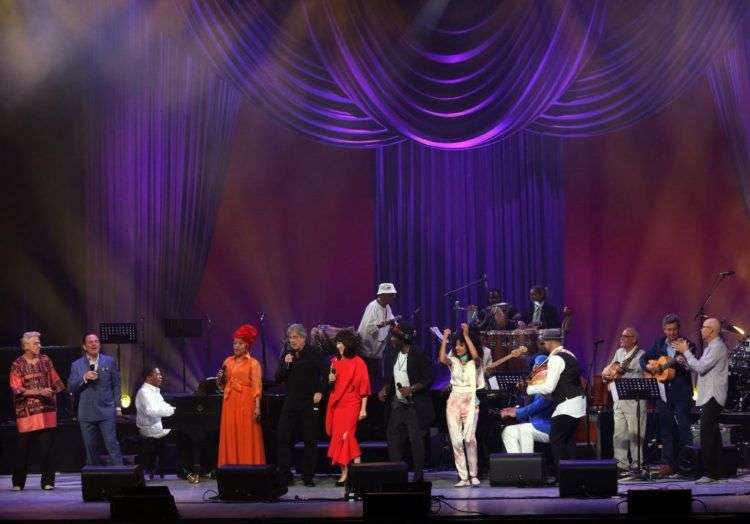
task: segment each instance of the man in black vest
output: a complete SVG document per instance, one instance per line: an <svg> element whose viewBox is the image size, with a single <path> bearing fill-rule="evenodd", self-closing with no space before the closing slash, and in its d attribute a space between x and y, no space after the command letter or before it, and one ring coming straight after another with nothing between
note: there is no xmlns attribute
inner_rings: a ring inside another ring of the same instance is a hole
<svg viewBox="0 0 750 524"><path fill-rule="evenodd" d="M546 362L547 370L546 380L542 383L537 385L528 385L526 390L529 395L541 394L550 396L555 404L551 419L551 429L549 437L550 445L554 461L554 470L557 477L559 461L574 458L575 448L574 436L581 419L586 413L586 399L581 381L580 368L576 357L562 346L562 331L558 329L545 329L540 331L539 336L540 343L549 356Z"/></svg>
<svg viewBox="0 0 750 524"><path fill-rule="evenodd" d="M424 443L426 432L435 416L429 389L433 379L431 362L427 356L416 347L412 346L414 338L414 328L404 323L394 327L391 333L391 350L385 355L385 383L379 394L380 401L385 402L385 415L387 422L387 436L389 456L390 461L403 461L403 445L407 437L410 444L414 469L414 481L423 481L423 469L425 456Z"/></svg>
<svg viewBox="0 0 750 524"><path fill-rule="evenodd" d="M326 389L329 366L324 354L319 348L307 344L307 332L302 324L292 324L287 331L289 349L283 353L275 376L277 383L286 383L286 391L287 395L280 414L278 426L278 467L280 479L288 485L294 483L290 468L291 462L291 447L294 441L295 430L301 424L304 446L302 473L302 479L305 486L314 487L314 471L317 460L317 440L320 426L319 415L319 404Z"/></svg>

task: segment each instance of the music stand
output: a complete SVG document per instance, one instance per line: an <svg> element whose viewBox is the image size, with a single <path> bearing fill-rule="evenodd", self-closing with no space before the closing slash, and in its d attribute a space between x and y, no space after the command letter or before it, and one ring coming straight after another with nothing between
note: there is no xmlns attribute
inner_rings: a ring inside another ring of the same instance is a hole
<svg viewBox="0 0 750 524"><path fill-rule="evenodd" d="M614 387L612 390L613 401L628 400L645 401L661 399L666 402L666 398L663 388L659 388L659 384L657 380L653 378L621 378L614 381ZM649 480L648 473L644 474L644 470L642 462L642 443L641 426L640 422L641 418L641 404L637 401L636 408L637 434L637 455L638 477L644 480Z"/></svg>
<svg viewBox="0 0 750 524"><path fill-rule="evenodd" d="M177 338L181 340L181 346L184 353L185 345L185 339L190 338L201 338L203 335L203 318L196 319L192 318L164 318L163 322L165 338ZM186 359L183 353L182 358L182 374L183 392L186 391Z"/></svg>
<svg viewBox="0 0 750 524"><path fill-rule="evenodd" d="M118 369L121 369L120 344L137 344L137 327L136 323L99 323L99 338L101 343L106 344L115 344L116 348L118 364Z"/></svg>

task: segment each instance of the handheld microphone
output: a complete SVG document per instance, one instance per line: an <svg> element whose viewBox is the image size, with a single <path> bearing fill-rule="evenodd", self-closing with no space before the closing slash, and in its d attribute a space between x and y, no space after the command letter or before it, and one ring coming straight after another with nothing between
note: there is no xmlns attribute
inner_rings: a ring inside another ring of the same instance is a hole
<svg viewBox="0 0 750 524"><path fill-rule="evenodd" d="M95 371L95 364L91 363L93 364L90 364L89 369L91 371Z"/></svg>
<svg viewBox="0 0 750 524"><path fill-rule="evenodd" d="M292 355L292 362L286 362L285 360L286 369L289 370L292 364L296 359L295 356L294 351L290 351L290 352L286 354L291 355Z"/></svg>
<svg viewBox="0 0 750 524"><path fill-rule="evenodd" d="M731 271L731 270L729 271L724 271L719 273L719 275L723 277L730 276L735 274L735 271Z"/></svg>
<svg viewBox="0 0 750 524"><path fill-rule="evenodd" d="M403 399L408 403L410 403L414 400L412 399L404 396ZM401 383L397 381L396 385L399 390L403 387Z"/></svg>

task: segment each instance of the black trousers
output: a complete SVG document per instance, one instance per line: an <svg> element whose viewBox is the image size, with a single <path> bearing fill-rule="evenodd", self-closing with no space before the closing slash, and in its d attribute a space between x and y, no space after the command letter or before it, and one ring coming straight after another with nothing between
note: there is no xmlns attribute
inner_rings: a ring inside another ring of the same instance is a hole
<svg viewBox="0 0 750 524"><path fill-rule="evenodd" d="M420 478L423 474L425 455L424 443L425 431L420 427L416 411L413 405L406 405L393 408L390 414L386 431L388 447L389 460L395 462L403 461L405 442L407 438L410 444L415 477Z"/></svg>
<svg viewBox="0 0 750 524"><path fill-rule="evenodd" d="M719 426L719 417L723 408L713 397L701 407L700 422L701 452L705 476L718 479L721 475L721 455L723 446Z"/></svg>
<svg viewBox="0 0 750 524"><path fill-rule="evenodd" d="M490 443L492 428L492 417L489 413L489 403L487 399L487 389L477 389L477 395L479 402L479 409L476 433L476 438L478 446L478 469L480 474L488 472L491 452Z"/></svg>
<svg viewBox="0 0 750 524"><path fill-rule="evenodd" d="M141 440L138 459L138 464L142 466L144 470L152 474L163 474L162 467L166 446L171 443L176 444L180 459L180 470L178 473L184 475L193 471L193 460L192 445L189 436L173 429L168 435L160 438L141 437Z"/></svg>
<svg viewBox="0 0 750 524"><path fill-rule="evenodd" d="M556 477L558 474L558 468L560 460L566 460L574 458L576 446L574 437L577 428L580 422L580 418L576 418L566 415L559 415L551 418L550 445L554 463L552 469Z"/></svg>
<svg viewBox="0 0 750 524"><path fill-rule="evenodd" d="M26 482L29 456L32 448L37 449L42 459L42 466L41 487L48 485L54 486L55 482L54 449L56 434L56 428L51 428L29 432L18 433L17 444L15 455L15 463L12 478L12 482L13 486L25 487Z"/></svg>
<svg viewBox="0 0 750 524"><path fill-rule="evenodd" d="M291 469L292 447L297 440L296 430L301 426L304 449L301 475L304 481L313 479L318 457L317 442L320 428L319 411L314 410L312 403L308 405L300 408L289 408L285 406L280 414L277 430L278 447L277 456L279 475L286 480L291 480Z"/></svg>

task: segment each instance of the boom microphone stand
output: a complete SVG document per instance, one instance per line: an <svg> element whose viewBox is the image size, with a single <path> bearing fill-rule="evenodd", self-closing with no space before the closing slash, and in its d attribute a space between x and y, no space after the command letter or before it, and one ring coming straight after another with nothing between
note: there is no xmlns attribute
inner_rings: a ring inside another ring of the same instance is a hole
<svg viewBox="0 0 750 524"><path fill-rule="evenodd" d="M734 275L735 271L724 271L719 273L715 276L712 284L709 289L706 296L695 315L694 318L700 325L707 316L705 313L705 307L709 301L712 295L721 283L726 277ZM697 342L701 352L703 348L703 343L699 325Z"/></svg>
<svg viewBox="0 0 750 524"><path fill-rule="evenodd" d="M458 292L462 291L482 283L486 286L487 276L485 272L481 278L454 289L445 292L443 296L450 301L452 312L453 310L452 326L457 329L458 325L458 311L462 309L460 302L456 297Z"/></svg>

